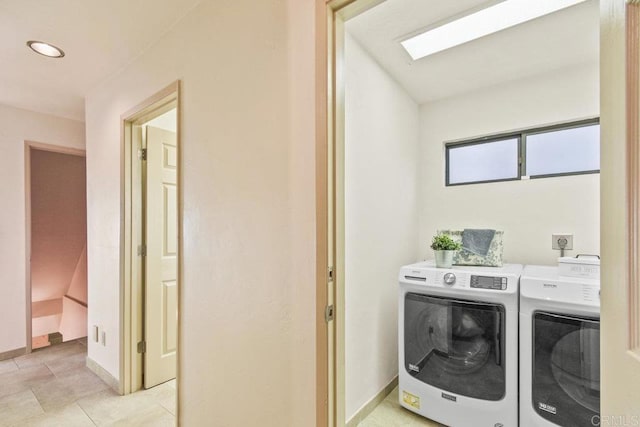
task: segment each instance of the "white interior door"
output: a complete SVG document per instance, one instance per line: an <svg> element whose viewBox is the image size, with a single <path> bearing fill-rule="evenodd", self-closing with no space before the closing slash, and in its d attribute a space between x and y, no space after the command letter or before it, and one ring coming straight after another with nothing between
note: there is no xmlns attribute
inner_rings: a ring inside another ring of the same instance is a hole
<svg viewBox="0 0 640 427"><path fill-rule="evenodd" d="M165 130L147 126L146 193L146 241L145 332L146 350L144 360L144 387L149 388L174 378L176 374L177 326L177 254L178 248L177 223L177 160L176 133Z"/></svg>

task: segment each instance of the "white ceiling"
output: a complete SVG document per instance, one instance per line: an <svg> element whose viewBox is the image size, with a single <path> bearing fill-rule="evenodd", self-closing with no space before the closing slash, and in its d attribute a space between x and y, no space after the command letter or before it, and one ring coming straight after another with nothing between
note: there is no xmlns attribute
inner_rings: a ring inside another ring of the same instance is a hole
<svg viewBox="0 0 640 427"><path fill-rule="evenodd" d="M478 0L443 1L439 0L387 0L378 6L346 22L346 29L379 64L404 87L407 92L420 104L508 81L512 81L581 64L593 64L599 61L599 5L597 0L591 0L557 12L418 60L414 62L398 42L423 30L449 21L472 10L496 3L496 1Z"/></svg>
<svg viewBox="0 0 640 427"><path fill-rule="evenodd" d="M0 51L2 58L0 69L0 103L26 109L84 121L84 96L102 81L122 68L155 42L201 0L0 0ZM62 59L51 59L33 53L26 46L27 40L38 40L51 43L63 49L67 55Z"/></svg>
<svg viewBox="0 0 640 427"><path fill-rule="evenodd" d="M0 103L78 120L84 120L84 98L91 89L123 67L156 41L201 0L111 0L104 2L93 0L0 0L0 50L3 58L0 70ZM597 0L593 0L414 62L398 43L408 35L468 11L497 1L477 0L388 0L375 8L347 22L347 29L358 41L407 91L417 102L422 103L510 80L514 80L578 64L598 62L598 37L599 13ZM25 42L32 39L50 42L64 49L67 57L57 60L44 57L31 52Z"/></svg>

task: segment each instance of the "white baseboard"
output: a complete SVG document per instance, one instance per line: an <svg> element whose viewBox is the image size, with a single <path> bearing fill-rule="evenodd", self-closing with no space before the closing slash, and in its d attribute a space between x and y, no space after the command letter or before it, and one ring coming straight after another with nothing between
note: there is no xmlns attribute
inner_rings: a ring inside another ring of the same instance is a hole
<svg viewBox="0 0 640 427"><path fill-rule="evenodd" d="M398 384L398 378L397 376L377 394L367 403L355 413L351 419L346 423L346 427L355 427L367 417L395 388Z"/></svg>
<svg viewBox="0 0 640 427"><path fill-rule="evenodd" d="M0 361L11 359L21 356L26 354L26 348L24 347L0 353Z"/></svg>
<svg viewBox="0 0 640 427"><path fill-rule="evenodd" d="M86 366L103 381L119 394L122 394L120 389L120 385L119 380L114 377L106 370L101 366L90 358L88 356L86 359Z"/></svg>

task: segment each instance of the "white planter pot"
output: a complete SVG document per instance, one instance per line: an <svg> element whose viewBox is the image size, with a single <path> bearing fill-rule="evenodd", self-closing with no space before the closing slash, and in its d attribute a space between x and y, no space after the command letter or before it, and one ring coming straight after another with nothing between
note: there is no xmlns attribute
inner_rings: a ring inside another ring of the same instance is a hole
<svg viewBox="0 0 640 427"><path fill-rule="evenodd" d="M454 254L457 251L451 250L434 250L435 256L436 267L441 268L451 268L452 266Z"/></svg>

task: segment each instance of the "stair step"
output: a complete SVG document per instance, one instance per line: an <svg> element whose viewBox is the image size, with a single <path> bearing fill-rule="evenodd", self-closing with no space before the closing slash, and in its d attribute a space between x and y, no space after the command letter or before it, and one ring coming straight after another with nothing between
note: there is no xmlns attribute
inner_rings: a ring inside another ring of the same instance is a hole
<svg viewBox="0 0 640 427"><path fill-rule="evenodd" d="M63 310L62 298L57 298L49 300L41 301L34 301L32 304L32 319L50 316L54 315L61 314Z"/></svg>
<svg viewBox="0 0 640 427"><path fill-rule="evenodd" d="M54 332L56 333L51 333L48 335L50 344L52 345L59 344L63 342L63 335L59 332Z"/></svg>

